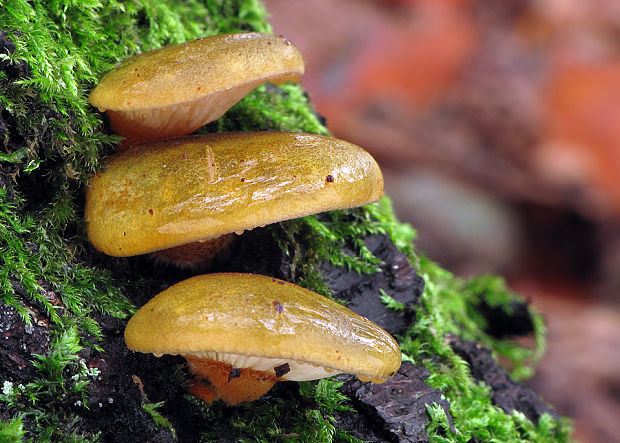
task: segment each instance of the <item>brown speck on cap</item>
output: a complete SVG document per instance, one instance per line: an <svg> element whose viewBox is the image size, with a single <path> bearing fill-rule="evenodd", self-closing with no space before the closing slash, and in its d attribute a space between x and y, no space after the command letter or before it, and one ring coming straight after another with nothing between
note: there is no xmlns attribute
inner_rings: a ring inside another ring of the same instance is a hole
<svg viewBox="0 0 620 443"><path fill-rule="evenodd" d="M334 182L334 176L330 174L326 176L326 182L330 183L333 182Z"/></svg>
<svg viewBox="0 0 620 443"><path fill-rule="evenodd" d="M278 314L282 313L284 308L283 309L283 305L278 301L274 301L273 304L275 309Z"/></svg>

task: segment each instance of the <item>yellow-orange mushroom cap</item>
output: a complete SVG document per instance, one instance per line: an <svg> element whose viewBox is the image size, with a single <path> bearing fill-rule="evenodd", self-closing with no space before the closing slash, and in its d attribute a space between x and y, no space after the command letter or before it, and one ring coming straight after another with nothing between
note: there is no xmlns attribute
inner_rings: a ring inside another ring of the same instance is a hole
<svg viewBox="0 0 620 443"><path fill-rule="evenodd" d="M376 201L383 193L383 177L375 160L360 147L338 139L310 134L264 132L260 133L236 133L193 136L144 144L122 153L109 156L107 168L92 179L87 190L85 213L89 238L98 250L112 256L130 256L148 253L189 243L209 240L229 233L240 232L273 223L325 211L360 206Z"/></svg>
<svg viewBox="0 0 620 443"><path fill-rule="evenodd" d="M255 399L246 397L247 387L242 388L243 392L229 393L227 389L232 380L227 372L219 381L213 381L209 365L220 363L232 368L259 372L257 383L272 373L272 381L258 396L262 395L278 380L310 380L342 373L351 373L366 381L383 382L397 371L401 363L401 354L398 344L385 330L341 305L304 288L273 278L259 275L230 273L201 275L178 283L153 298L130 319L125 330L126 345L134 351L157 354L181 354L187 358L193 371L210 380L218 394L230 403Z"/></svg>
<svg viewBox="0 0 620 443"><path fill-rule="evenodd" d="M216 35L139 54L123 62L103 77L100 83L89 96L89 102L103 111L107 111L114 131L128 138L129 144L162 139L189 134L205 124L217 119L255 87L267 81L278 83L297 80L304 72L304 63L301 54L289 41L273 35L254 33Z"/></svg>

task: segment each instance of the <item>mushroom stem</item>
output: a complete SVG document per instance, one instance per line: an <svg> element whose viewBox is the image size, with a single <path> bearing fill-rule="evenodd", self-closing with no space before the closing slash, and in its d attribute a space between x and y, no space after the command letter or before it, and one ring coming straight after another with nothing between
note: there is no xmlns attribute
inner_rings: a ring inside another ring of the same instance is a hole
<svg viewBox="0 0 620 443"><path fill-rule="evenodd" d="M195 377L193 382L188 386L188 391L193 395L201 399L206 403L210 403L218 399L219 397L217 393L213 387L206 380L201 377Z"/></svg>
<svg viewBox="0 0 620 443"><path fill-rule="evenodd" d="M247 368L237 369L227 363L210 360L188 355L184 355L189 364L190 371L198 377L190 387L190 392L208 402L219 398L231 405L235 405L245 401L252 401L258 399L272 388L274 384L278 381L274 372L260 371ZM207 380L213 388L212 390L202 382L201 378Z"/></svg>
<svg viewBox="0 0 620 443"><path fill-rule="evenodd" d="M226 260L230 254L230 249L235 236L231 233L210 240L194 242L158 251L154 253L155 257L163 262L173 264L181 268L189 268L195 270L203 269L209 267L214 259L222 260Z"/></svg>

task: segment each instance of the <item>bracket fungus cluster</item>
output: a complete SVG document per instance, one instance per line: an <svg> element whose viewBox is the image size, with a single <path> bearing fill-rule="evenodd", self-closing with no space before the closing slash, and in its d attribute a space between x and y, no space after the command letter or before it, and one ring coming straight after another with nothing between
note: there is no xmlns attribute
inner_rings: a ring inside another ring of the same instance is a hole
<svg viewBox="0 0 620 443"><path fill-rule="evenodd" d="M234 234L280 221L331 210L355 207L376 201L383 193L383 178L377 163L366 151L351 143L321 135L274 132L217 134L189 136L195 129L217 118L259 83L293 80L303 73L303 61L297 50L283 38L253 33L215 36L142 54L126 61L106 76L88 99L93 105L108 111L112 128L125 137L125 147L132 148L109 157L105 169L92 178L87 189L85 215L89 238L97 249L109 255L124 257L152 253L172 263L200 268L225 251ZM340 305L306 289L269 277L247 274L214 274L197 276L174 285L145 304L128 323L124 336L129 349L147 353L184 355L196 377L189 391L207 401L221 399L231 404L260 398L277 380L310 380L342 373L355 373L360 379L381 383L397 371L401 359L398 344L380 327Z"/></svg>

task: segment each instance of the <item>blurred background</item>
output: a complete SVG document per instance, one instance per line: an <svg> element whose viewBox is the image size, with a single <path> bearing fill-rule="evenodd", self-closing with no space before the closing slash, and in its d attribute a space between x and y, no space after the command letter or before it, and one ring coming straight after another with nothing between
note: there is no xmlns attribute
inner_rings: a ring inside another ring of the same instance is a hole
<svg viewBox="0 0 620 443"><path fill-rule="evenodd" d="M301 81L334 135L361 145L379 161L385 176L387 194L392 198L398 217L418 229L417 248L458 275L493 273L505 276L511 288L527 297L546 316L548 324L548 351L535 377L527 382L563 415L575 418L575 437L583 442L620 442L620 198L620 2L612 0L265 0L275 32L294 42L306 59L306 72Z"/></svg>

